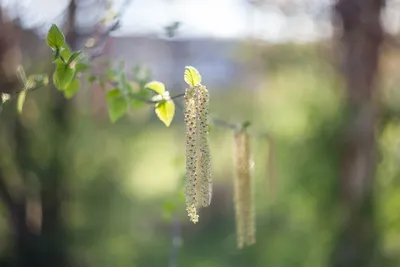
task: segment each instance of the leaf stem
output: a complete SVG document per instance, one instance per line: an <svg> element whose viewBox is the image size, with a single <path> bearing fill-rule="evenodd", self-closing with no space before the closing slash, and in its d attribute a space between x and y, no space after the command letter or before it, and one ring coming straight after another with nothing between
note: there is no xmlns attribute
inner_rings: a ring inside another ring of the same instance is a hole
<svg viewBox="0 0 400 267"><path fill-rule="evenodd" d="M171 99L174 99L182 97L186 94L184 93L180 93L182 94L179 94L175 96L171 97Z"/></svg>
<svg viewBox="0 0 400 267"><path fill-rule="evenodd" d="M66 64L66 60L62 57L64 56L59 55L61 56L59 56L63 63Z"/></svg>

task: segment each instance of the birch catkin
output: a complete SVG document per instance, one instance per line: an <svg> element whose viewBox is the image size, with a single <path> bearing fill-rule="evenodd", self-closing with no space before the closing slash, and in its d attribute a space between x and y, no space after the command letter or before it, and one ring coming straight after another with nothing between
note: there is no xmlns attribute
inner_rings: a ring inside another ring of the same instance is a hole
<svg viewBox="0 0 400 267"><path fill-rule="evenodd" d="M211 167L211 158L209 145L208 140L208 134L209 118L208 114L209 106L209 95L207 90L203 85L199 89L199 113L199 119L198 123L199 127L199 136L198 136L200 156L199 159L200 182L201 202L201 206L205 207L209 206L211 202L212 190Z"/></svg>
<svg viewBox="0 0 400 267"><path fill-rule="evenodd" d="M193 223L198 222L197 208L201 206L205 207L210 205L212 189L211 170L211 162L210 151L208 142L209 106L209 95L205 86L199 85L186 89L185 99L186 147L186 170L187 174L186 187L186 203L188 215Z"/></svg>
<svg viewBox="0 0 400 267"><path fill-rule="evenodd" d="M237 242L238 247L241 248L245 245L250 245L255 243L255 225L254 216L253 193L251 169L251 150L250 137L248 133L244 131L235 132L235 171L234 194L235 212L236 220Z"/></svg>

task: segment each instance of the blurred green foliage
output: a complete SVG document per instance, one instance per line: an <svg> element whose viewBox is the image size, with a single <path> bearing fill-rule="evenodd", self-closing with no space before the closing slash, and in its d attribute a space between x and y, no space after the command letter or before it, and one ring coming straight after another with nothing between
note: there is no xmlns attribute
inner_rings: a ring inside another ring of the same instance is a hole
<svg viewBox="0 0 400 267"><path fill-rule="evenodd" d="M73 118L73 133L64 141L73 161L65 162L69 170L67 186L70 193L64 212L69 234L68 245L71 259L78 266L82 264L99 267L120 266L190 266L197 267L252 266L313 267L328 266L329 258L341 219L338 210L338 179L340 171L340 150L346 112L342 102L342 84L334 69L324 58L317 46L285 45L265 48L263 53L265 80L252 90L237 88L221 91L216 88L211 88L211 113L232 122L252 121L252 126L255 169L257 218L257 244L239 251L236 244L232 194L233 164L233 134L230 130L213 126L210 136L213 163L214 191L211 207L200 211L201 220L196 226L190 223L184 210L184 157L185 149L183 116L178 109L173 127L165 128L152 117L144 114L125 116L111 127L106 116L92 116L82 112L78 105ZM400 142L400 129L398 120L392 118L383 127L378 141L381 151L376 187L379 231L382 235L383 255L395 264L383 263L381 266L395 266L400 263L400 216L398 212L400 205ZM45 110L46 92L35 92L26 101L22 116L25 124L32 132L30 153L39 166L46 166L49 147L46 141L54 126L47 118ZM261 133L267 133L275 139L276 174L277 186L275 199L270 195L268 161L268 143ZM0 249L5 254L11 238L4 219L6 213L3 209L0 221ZM1 140L1 149L12 154L12 145ZM178 235L173 230L176 223L180 229Z"/></svg>

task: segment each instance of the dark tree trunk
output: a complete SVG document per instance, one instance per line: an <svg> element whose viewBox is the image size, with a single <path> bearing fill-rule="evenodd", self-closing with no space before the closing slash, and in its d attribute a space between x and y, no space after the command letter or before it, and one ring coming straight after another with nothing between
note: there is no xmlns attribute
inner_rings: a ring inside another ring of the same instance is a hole
<svg viewBox="0 0 400 267"><path fill-rule="evenodd" d="M344 143L342 161L342 173L340 184L342 215L344 219L340 234L332 255L332 267L358 267L376 266L376 261L379 254L377 232L374 220L374 208L373 187L375 174L377 149L375 132L377 123L377 115L374 97L377 83L380 47L383 40L383 32L380 20L381 12L384 5L384 0L338 0L336 4L335 9L341 32L341 50L343 58L343 68L347 93L348 115L348 121Z"/></svg>

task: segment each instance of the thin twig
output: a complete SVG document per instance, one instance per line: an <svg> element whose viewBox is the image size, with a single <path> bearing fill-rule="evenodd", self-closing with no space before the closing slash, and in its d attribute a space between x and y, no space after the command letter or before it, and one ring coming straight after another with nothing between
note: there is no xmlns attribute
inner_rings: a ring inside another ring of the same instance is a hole
<svg viewBox="0 0 400 267"><path fill-rule="evenodd" d="M129 94L128 95L128 96L140 101L150 104L156 104L160 102L164 101L164 99L158 100L154 100L141 97L133 93ZM115 88L118 87L118 83L117 82L108 80L107 83L113 87ZM176 99L181 97L185 95L185 93L181 93L181 94L176 95L170 98L171 99Z"/></svg>
<svg viewBox="0 0 400 267"><path fill-rule="evenodd" d="M225 121L221 119L217 118L213 117L215 118L211 118L211 121L214 125L219 126L230 129L235 131L239 129L239 126Z"/></svg>
<svg viewBox="0 0 400 267"><path fill-rule="evenodd" d="M24 90L19 91L12 94L11 93L9 99L3 103L3 105L11 100L12 100L17 97L20 93L25 92L23 91L30 92L35 91L42 88L46 87L48 85L42 85L44 86L39 86L31 88Z"/></svg>
<svg viewBox="0 0 400 267"><path fill-rule="evenodd" d="M120 21L124 13L127 9L127 6L133 1L131 0L125 0L121 6L118 13L117 13L115 22L104 32L101 35L99 39L95 48L94 49L96 52L89 56L89 60L92 61L97 58L101 56L102 56L102 50L104 47L105 42L106 44L107 39L111 33L112 32L116 30L120 27Z"/></svg>
<svg viewBox="0 0 400 267"><path fill-rule="evenodd" d="M170 98L173 99L179 98L185 96L185 93L181 93L181 94L176 95Z"/></svg>

